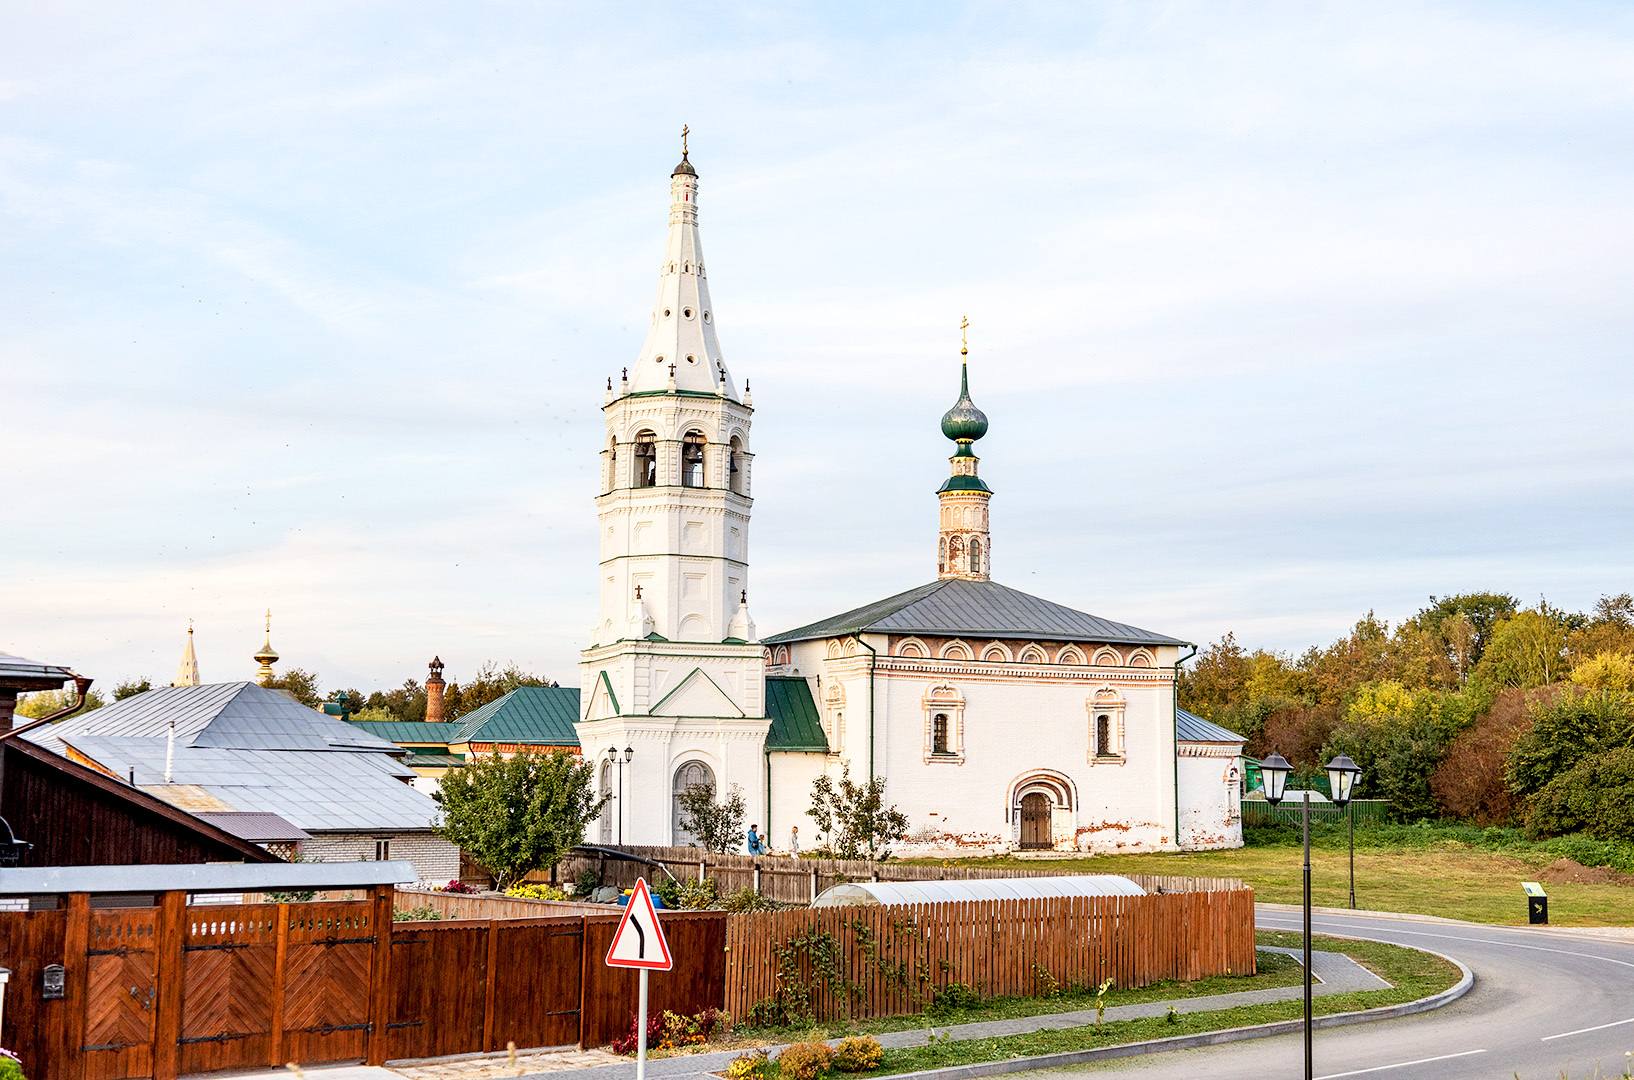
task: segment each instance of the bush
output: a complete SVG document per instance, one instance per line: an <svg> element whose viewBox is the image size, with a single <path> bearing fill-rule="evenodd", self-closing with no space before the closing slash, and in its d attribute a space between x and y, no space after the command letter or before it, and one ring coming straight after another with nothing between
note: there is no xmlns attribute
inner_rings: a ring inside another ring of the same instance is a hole
<svg viewBox="0 0 1634 1080"><path fill-rule="evenodd" d="M967 1009L980 1003L980 997L974 989L965 984L954 982L935 991L926 1008L926 1012L939 1014L961 1009Z"/></svg>
<svg viewBox="0 0 1634 1080"><path fill-rule="evenodd" d="M1499 695L1489 712L1454 740L1429 783L1441 813L1486 826L1517 824L1521 804L1507 784L1505 773L1508 756L1520 737L1531 727L1526 691L1508 690Z"/></svg>
<svg viewBox="0 0 1634 1080"><path fill-rule="evenodd" d="M845 1038L833 1053L833 1067L839 1071L851 1073L871 1071L881 1064L883 1057L883 1049L877 1039L871 1035Z"/></svg>
<svg viewBox="0 0 1634 1080"><path fill-rule="evenodd" d="M768 1080L775 1075L775 1069L766 1049L759 1049L740 1055L732 1060L727 1066L725 1073L728 1080Z"/></svg>
<svg viewBox="0 0 1634 1080"><path fill-rule="evenodd" d="M625 1036L609 1045L611 1052L623 1055L634 1055L638 1049L639 1033L638 1018L632 1014L628 1032ZM663 1036L665 1024L666 1014L662 1013L647 1018L646 1044L649 1050L657 1048Z"/></svg>
<svg viewBox="0 0 1634 1080"><path fill-rule="evenodd" d="M1629 744L1634 738L1634 695L1610 691L1582 691L1568 687L1530 696L1531 727L1518 739L1508 757L1506 776L1511 789L1520 796L1531 795L1567 773L1583 759Z"/></svg>
<svg viewBox="0 0 1634 1080"><path fill-rule="evenodd" d="M26 1080L19 1056L10 1051L0 1048L0 1080Z"/></svg>
<svg viewBox="0 0 1634 1080"><path fill-rule="evenodd" d="M1537 795L1527 817L1527 832L1530 837L1552 836L1582 831L1599 840L1634 841L1634 747L1627 746L1580 760L1571 770L1547 783Z"/></svg>
<svg viewBox="0 0 1634 1080"><path fill-rule="evenodd" d="M751 888L746 887L723 898L722 907L728 912L735 913L778 910L780 905L766 898Z"/></svg>
<svg viewBox="0 0 1634 1080"><path fill-rule="evenodd" d="M452 879L439 890L445 893L462 894L471 894L477 891L470 886L465 884L457 879Z"/></svg>
<svg viewBox="0 0 1634 1080"><path fill-rule="evenodd" d="M442 914L440 910L430 905L423 905L419 907L396 909L393 914L393 921L436 921L442 919ZM0 1080L5 1080L1 1076Z"/></svg>
<svg viewBox="0 0 1634 1080"><path fill-rule="evenodd" d="M575 896L586 897L601 885L601 879L595 871L587 869L579 874L573 885L573 892Z"/></svg>
<svg viewBox="0 0 1634 1080"><path fill-rule="evenodd" d="M674 909L705 910L715 907L718 897L718 888L715 881L707 878L703 880L666 878L657 885L654 890L667 907Z"/></svg>
<svg viewBox="0 0 1634 1080"><path fill-rule="evenodd" d="M562 889L546 884L521 884L513 886L505 891L505 895L520 898L561 901L569 898Z"/></svg>
<svg viewBox="0 0 1634 1080"><path fill-rule="evenodd" d="M791 1080L815 1080L830 1070L834 1054L824 1042L814 1041L789 1046L777 1059L781 1077Z"/></svg>

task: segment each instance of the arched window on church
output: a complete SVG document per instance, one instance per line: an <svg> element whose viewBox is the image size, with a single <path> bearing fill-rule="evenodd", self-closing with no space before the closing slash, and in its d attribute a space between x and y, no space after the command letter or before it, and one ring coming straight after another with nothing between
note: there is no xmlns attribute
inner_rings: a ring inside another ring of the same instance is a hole
<svg viewBox="0 0 1634 1080"><path fill-rule="evenodd" d="M640 488L657 486L657 465L656 436L651 430L643 430L636 435L634 442L634 472L633 486Z"/></svg>
<svg viewBox="0 0 1634 1080"><path fill-rule="evenodd" d="M947 541L945 537L939 540L938 573L945 573L947 569Z"/></svg>
<svg viewBox="0 0 1634 1080"><path fill-rule="evenodd" d="M933 718L932 741L932 754L949 754L949 719L946 713L936 713Z"/></svg>
<svg viewBox="0 0 1634 1080"><path fill-rule="evenodd" d="M673 777L672 841L675 846L694 846L697 842L697 837L684 827L686 816L683 809L682 798L689 788L706 785L713 795L715 780L713 772L706 763L698 761L689 761L678 768Z"/></svg>
<svg viewBox="0 0 1634 1080"><path fill-rule="evenodd" d="M981 573L981 541L977 538L972 538L970 542L969 551L969 571L972 573Z"/></svg>
<svg viewBox="0 0 1634 1080"><path fill-rule="evenodd" d="M619 485L617 441L615 437L609 439L608 456L608 483L604 486L609 490Z"/></svg>
<svg viewBox="0 0 1634 1080"><path fill-rule="evenodd" d="M1111 738L1111 720L1108 714L1099 714L1096 718L1096 756L1114 756Z"/></svg>
<svg viewBox="0 0 1634 1080"><path fill-rule="evenodd" d="M706 440L702 433L694 430L686 433L683 439L682 452L682 486L698 488L704 487L704 463Z"/></svg>
<svg viewBox="0 0 1634 1080"><path fill-rule="evenodd" d="M733 436L730 441L729 448L728 470L729 474L729 486L732 491L739 494L744 494L744 475L741 462L742 442L739 437Z"/></svg>

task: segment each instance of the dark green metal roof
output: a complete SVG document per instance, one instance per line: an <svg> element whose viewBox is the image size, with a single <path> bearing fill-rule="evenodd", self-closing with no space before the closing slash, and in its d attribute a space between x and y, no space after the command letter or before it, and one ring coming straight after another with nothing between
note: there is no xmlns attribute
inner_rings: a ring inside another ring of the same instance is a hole
<svg viewBox="0 0 1634 1080"><path fill-rule="evenodd" d="M520 687L456 720L451 726L459 729L449 743L489 742L557 746L579 746L579 741L573 725L578 718L580 691L576 687Z"/></svg>
<svg viewBox="0 0 1634 1080"><path fill-rule="evenodd" d="M937 492L968 490L991 492L987 484L977 476L954 475L945 480Z"/></svg>
<svg viewBox="0 0 1634 1080"><path fill-rule="evenodd" d="M798 752L828 752L828 746L818 711L807 681L802 677L768 676L766 680L766 712L772 723L765 742L767 751Z"/></svg>
<svg viewBox="0 0 1634 1080"><path fill-rule="evenodd" d="M827 619L763 639L769 645L868 632L1152 645L1185 644L1179 639L1093 616L990 581L946 578Z"/></svg>
<svg viewBox="0 0 1634 1080"><path fill-rule="evenodd" d="M360 729L388 741L399 744L420 743L446 746L459 727L456 723L440 723L397 721L361 721L354 718L347 722Z"/></svg>

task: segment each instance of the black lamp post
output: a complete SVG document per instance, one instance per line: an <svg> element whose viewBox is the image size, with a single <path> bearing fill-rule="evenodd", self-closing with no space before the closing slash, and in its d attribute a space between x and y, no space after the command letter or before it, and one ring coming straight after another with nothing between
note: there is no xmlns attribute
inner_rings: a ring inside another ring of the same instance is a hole
<svg viewBox="0 0 1634 1080"><path fill-rule="evenodd" d="M608 760L616 764L617 768L617 826L618 844L622 846L623 798L622 791L622 769L624 765L630 763L633 758L633 748L627 746L624 750L621 758L617 746L608 747Z"/></svg>
<svg viewBox="0 0 1634 1080"><path fill-rule="evenodd" d="M1326 765L1333 802L1339 807L1346 810L1349 847L1349 907L1353 910L1357 907L1354 885L1354 812L1352 800L1355 783L1359 778L1361 770L1348 755L1340 754Z"/></svg>
<svg viewBox="0 0 1634 1080"><path fill-rule="evenodd" d="M1303 857L1303 910L1304 1072L1305 1080L1313 1080L1312 1038L1311 909L1310 818L1309 789L1302 791ZM1284 796L1287 779L1291 771L1289 763L1276 751L1261 763L1266 799L1273 806L1279 805Z"/></svg>

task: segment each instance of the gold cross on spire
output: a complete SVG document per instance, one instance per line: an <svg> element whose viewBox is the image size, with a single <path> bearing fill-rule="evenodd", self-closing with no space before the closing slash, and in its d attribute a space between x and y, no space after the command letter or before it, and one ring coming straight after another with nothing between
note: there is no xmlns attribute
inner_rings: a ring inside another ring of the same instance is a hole
<svg viewBox="0 0 1634 1080"><path fill-rule="evenodd" d="M683 159L687 158L688 152L687 143L687 139L689 132L689 128L687 125L683 124L681 135L683 144Z"/></svg>
<svg viewBox="0 0 1634 1080"><path fill-rule="evenodd" d="M967 330L970 324L967 317L962 316L960 328L961 330L961 355L964 356L968 355L968 351Z"/></svg>

